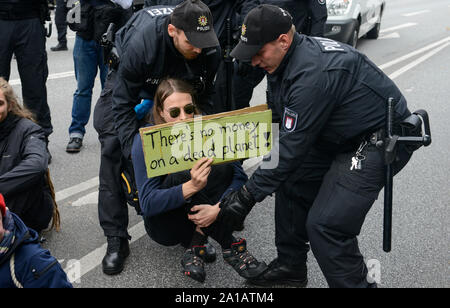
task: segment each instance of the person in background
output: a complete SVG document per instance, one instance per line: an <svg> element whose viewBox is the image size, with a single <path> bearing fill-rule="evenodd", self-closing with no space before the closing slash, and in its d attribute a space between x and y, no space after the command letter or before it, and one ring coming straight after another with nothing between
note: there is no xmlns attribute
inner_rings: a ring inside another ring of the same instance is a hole
<svg viewBox="0 0 450 308"><path fill-rule="evenodd" d="M26 108L21 106L11 86L4 79L0 77L0 192L4 195L11 211L18 215L28 226L39 232L48 227L54 209L54 205L47 177L48 159L46 148L46 138L44 133L38 125L32 121L32 114Z"/></svg>

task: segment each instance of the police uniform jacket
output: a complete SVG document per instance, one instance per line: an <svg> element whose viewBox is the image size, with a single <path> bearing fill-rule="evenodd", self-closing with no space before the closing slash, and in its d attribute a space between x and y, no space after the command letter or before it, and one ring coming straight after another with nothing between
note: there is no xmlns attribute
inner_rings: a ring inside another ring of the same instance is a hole
<svg viewBox="0 0 450 308"><path fill-rule="evenodd" d="M116 35L115 43L120 59L117 82L113 94L113 110L116 123L116 127L125 157L130 157L133 138L139 127L134 107L140 103L141 93L145 92L146 98L152 99L161 80L168 77L180 78L193 84L198 94L197 102L203 111L208 111L212 105L211 99L214 89L213 83L220 59L220 48L203 49L201 55L194 60L188 61L178 52L173 43L173 39L168 35L167 28L170 20L171 7L160 6L144 9L135 14L129 21Z"/></svg>
<svg viewBox="0 0 450 308"><path fill-rule="evenodd" d="M34 18L40 18L40 9L41 5L46 4L46 0L0 0L0 20L20 20Z"/></svg>
<svg viewBox="0 0 450 308"><path fill-rule="evenodd" d="M288 11L293 16L293 24L295 25L298 32L313 36L323 36L325 22L327 18L326 0L260 0L261 4L269 4L278 6ZM308 30L307 23L308 16L311 16L311 24Z"/></svg>
<svg viewBox="0 0 450 308"><path fill-rule="evenodd" d="M208 6L213 16L214 28L222 47L224 47L227 39L226 28L226 20L231 17L232 23L232 31L240 27L245 17L249 11L260 4L261 0L203 0L202 2ZM165 5L177 5L184 0L145 0L146 6Z"/></svg>
<svg viewBox="0 0 450 308"><path fill-rule="evenodd" d="M329 39L308 37L296 33L292 44L280 65L274 73L268 75L268 101L273 111L274 121L280 121L279 162L277 169L258 169L246 185L257 201L263 200L265 196L275 191L294 172L301 167L305 158L312 147L331 153L342 153L355 151L363 137L384 126L386 103L389 97L393 97L399 101L395 104L396 123L410 115L405 99L395 84L364 55L348 45L339 43Z"/></svg>

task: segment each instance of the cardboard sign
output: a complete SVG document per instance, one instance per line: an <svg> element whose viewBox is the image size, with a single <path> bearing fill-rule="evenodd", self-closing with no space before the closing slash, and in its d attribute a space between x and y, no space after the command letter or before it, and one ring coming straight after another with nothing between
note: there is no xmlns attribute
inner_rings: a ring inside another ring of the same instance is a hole
<svg viewBox="0 0 450 308"><path fill-rule="evenodd" d="M192 119L172 123L168 123L140 129L147 172L149 178L191 169L198 159L205 157L214 159L213 164L217 164L266 155L270 152L272 145L271 127L272 121L272 111L267 109L267 104L259 106L207 116L196 117Z"/></svg>

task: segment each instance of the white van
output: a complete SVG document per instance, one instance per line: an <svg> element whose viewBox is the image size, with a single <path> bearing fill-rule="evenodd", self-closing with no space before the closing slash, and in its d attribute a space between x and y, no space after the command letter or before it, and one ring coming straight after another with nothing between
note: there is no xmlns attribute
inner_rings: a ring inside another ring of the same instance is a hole
<svg viewBox="0 0 450 308"><path fill-rule="evenodd" d="M381 18L385 7L385 0L327 0L328 17L325 28L325 37L342 42L346 43L354 47L356 47L358 39L364 36L370 39L377 39L380 31Z"/></svg>

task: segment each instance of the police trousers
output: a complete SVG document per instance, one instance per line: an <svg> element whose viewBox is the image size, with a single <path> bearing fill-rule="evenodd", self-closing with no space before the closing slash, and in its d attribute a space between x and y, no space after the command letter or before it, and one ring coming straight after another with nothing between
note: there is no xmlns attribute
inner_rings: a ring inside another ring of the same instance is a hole
<svg viewBox="0 0 450 308"><path fill-rule="evenodd" d="M361 153L365 156L361 170L351 169L352 159L356 152L342 153L333 156L323 151L312 150L301 169L297 172L276 192L275 211L276 233L276 243L279 262L295 268L305 267L309 245L330 287L345 288L349 287L353 288L358 287L365 288L370 286L366 278L368 271L358 245L357 237L368 213L384 185L384 152L373 145L368 143ZM399 146L397 159L394 165L394 173L399 172L409 160L412 154L404 148Z"/></svg>
<svg viewBox="0 0 450 308"><path fill-rule="evenodd" d="M98 212L100 224L106 237L115 236L129 239L130 237L127 231L129 221L127 201L120 180L122 171L128 167L127 160L122 154L120 143L117 132L115 128L112 107L112 93L115 82L116 73L110 72L107 78L100 97L95 107L94 114L94 126L98 134L98 137L101 144L101 155L99 177L100 184L99 189Z"/></svg>
<svg viewBox="0 0 450 308"><path fill-rule="evenodd" d="M22 86L22 93L24 105L34 114L37 122L42 128L47 137L54 131L51 122L50 111L47 100L47 93L46 84L48 73L45 30L39 18L33 18L21 20L0 20L0 35L1 39L0 48L0 76L9 81L11 70L11 61L14 53L16 57L20 79Z"/></svg>

